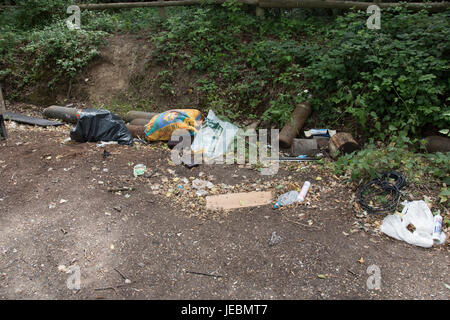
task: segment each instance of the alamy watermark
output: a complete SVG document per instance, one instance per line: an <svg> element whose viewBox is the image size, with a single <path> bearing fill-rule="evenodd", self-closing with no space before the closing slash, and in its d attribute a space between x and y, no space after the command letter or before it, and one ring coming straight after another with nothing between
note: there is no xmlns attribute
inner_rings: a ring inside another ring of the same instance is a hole
<svg viewBox="0 0 450 320"><path fill-rule="evenodd" d="M367 269L367 274L369 274L370 275L367 280L366 284L368 289L371 290L380 290L381 288L381 272L380 268L376 265L370 265Z"/></svg>
<svg viewBox="0 0 450 320"><path fill-rule="evenodd" d="M80 290L81 288L81 272L80 267L75 265L76 266L70 266L68 269L67 273L70 273L70 275L67 279L66 283L69 290Z"/></svg>
<svg viewBox="0 0 450 320"><path fill-rule="evenodd" d="M374 29L378 30L381 29L381 10L379 6L375 5L370 5L367 9L366 13L370 13L372 14L367 20L366 24L368 29L374 30Z"/></svg>
<svg viewBox="0 0 450 320"><path fill-rule="evenodd" d="M70 31L71 30L80 30L81 28L81 11L79 6L75 5L72 5L67 8L67 14L71 14L71 16L66 20L66 24Z"/></svg>

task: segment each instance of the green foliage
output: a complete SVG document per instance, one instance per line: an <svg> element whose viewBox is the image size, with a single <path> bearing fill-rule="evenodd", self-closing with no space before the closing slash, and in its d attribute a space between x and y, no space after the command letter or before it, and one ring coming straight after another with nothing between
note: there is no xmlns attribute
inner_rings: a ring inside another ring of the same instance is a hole
<svg viewBox="0 0 450 320"><path fill-rule="evenodd" d="M307 23L293 25L285 23L289 19L277 17L269 18L267 24L254 16L248 14L245 6L234 1L228 1L220 8L208 7L179 8L176 13L170 15L161 32L153 35L152 40L155 44L154 59L167 68L177 68L181 65L187 69L203 75L197 81L196 91L203 94L200 107L207 109L213 108L218 113L232 120L257 114L270 121L282 124L288 120L296 101L298 93L303 91L301 64L306 62L309 57L303 46L296 41L289 38L295 28L301 29L306 28ZM270 28L265 28L266 25L276 25L279 29L275 32ZM264 113L265 106L271 106ZM303 34L303 30L297 30L299 34Z"/></svg>
<svg viewBox="0 0 450 320"><path fill-rule="evenodd" d="M65 16L67 7L73 1L67 0L16 0L16 6L14 9L6 10L4 13L0 14L0 21L4 24L14 25L17 28L26 30L37 27L41 27L52 23L58 19Z"/></svg>
<svg viewBox="0 0 450 320"><path fill-rule="evenodd" d="M0 73L0 80L5 78L9 82L16 83L18 88L34 83L40 80L47 82L50 87L56 82L62 80L73 79L93 58L99 54L98 47L103 43L104 33L99 31L76 30L72 31L67 28L64 22L61 21L48 26L25 33L9 32L0 35L0 65L5 65L9 66Z"/></svg>
<svg viewBox="0 0 450 320"><path fill-rule="evenodd" d="M402 172L410 182L420 184L432 179L444 181L449 178L450 170L450 153L421 154L412 152L412 146L420 141L411 140L403 134L392 138L390 143L386 145L380 144L376 145L372 142L367 145L365 149L351 154L345 155L340 157L337 162L332 164L335 174L346 176L349 180L354 181L361 179L368 179L375 178L378 173L388 170L394 170Z"/></svg>
<svg viewBox="0 0 450 320"><path fill-rule="evenodd" d="M413 137L421 136L421 130L427 126L448 135L450 116L448 101L450 83L448 79L449 27L449 12L433 14L407 12L401 9L383 10L381 30L368 30L365 24L368 16L364 11L343 13L327 10L267 10L265 20L254 16L254 8L231 0L217 6L206 5L169 8L166 22L159 18L157 9L151 8L82 12L82 32L72 32L65 28L66 6L73 1L20 0L18 9L0 14L0 18L4 23L0 25L0 80L6 79L18 89L43 78L50 83L66 78L73 78L95 57L106 33L126 32L137 33L150 39L153 57L161 69L155 83L163 95L173 97L177 79L172 76L177 68L198 76L191 86L199 98L199 108L205 110L212 108L219 114L233 121L244 118L262 118L281 127L288 121L295 104L305 99L304 89L309 89L313 95L312 106L320 122L313 125L336 125L340 119L352 120L344 125L353 128L358 124L366 136L385 141L401 132Z"/></svg>
<svg viewBox="0 0 450 320"><path fill-rule="evenodd" d="M44 74L54 69L53 76L50 83L51 85L55 81L62 79L74 78L88 63L92 59L99 54L97 49L104 35L102 32L97 32L81 30L70 31L62 22L55 25L31 33L29 43L23 48L23 52L35 58L32 69L35 80L46 76Z"/></svg>
<svg viewBox="0 0 450 320"><path fill-rule="evenodd" d="M354 117L360 124L368 129L367 133L382 139L399 130L417 135L420 128L431 125L441 129L448 128L448 116L445 120L444 111L448 110L445 99L448 95L450 86L448 79L449 65L447 60L450 47L448 40L450 36L449 13L434 14L431 18L426 12L412 13L397 9L383 11L381 30L369 30L364 24L367 18L364 13L351 13L337 18L335 28L325 49L321 49L314 57L311 64L305 69L305 75L311 82L311 91L321 99L321 110L325 113L336 115L346 112ZM325 87L327 92L323 93Z"/></svg>

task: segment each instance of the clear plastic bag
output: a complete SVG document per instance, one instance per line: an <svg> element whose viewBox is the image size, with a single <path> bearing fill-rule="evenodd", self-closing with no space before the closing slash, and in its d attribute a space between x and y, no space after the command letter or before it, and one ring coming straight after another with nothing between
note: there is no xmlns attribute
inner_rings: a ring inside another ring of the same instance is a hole
<svg viewBox="0 0 450 320"><path fill-rule="evenodd" d="M201 128L196 135L191 147L191 150L195 153L202 153L205 158L213 159L221 156L226 153L229 146L233 141L238 129L236 126L228 122L223 121L216 117L216 116L212 110L210 110L207 117L203 123Z"/></svg>
<svg viewBox="0 0 450 320"><path fill-rule="evenodd" d="M432 213L425 202L421 200L422 201L403 202L404 207L402 211L401 215L397 214L390 215L384 218L381 227L381 231L389 236L399 240L402 240L410 244L427 248L432 247L434 243L433 238L433 233L434 221ZM442 232L440 241L436 244L441 244L445 242L446 236L444 232ZM408 225L413 225L415 229L413 232L408 230Z"/></svg>

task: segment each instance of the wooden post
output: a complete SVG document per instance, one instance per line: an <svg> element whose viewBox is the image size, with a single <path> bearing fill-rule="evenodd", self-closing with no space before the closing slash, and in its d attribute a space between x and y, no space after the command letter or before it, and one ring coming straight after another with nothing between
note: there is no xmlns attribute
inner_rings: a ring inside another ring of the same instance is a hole
<svg viewBox="0 0 450 320"><path fill-rule="evenodd" d="M164 7L159 7L158 9L159 15L161 19L166 20L166 8ZM158 0L158 2L164 2L164 0Z"/></svg>
<svg viewBox="0 0 450 320"><path fill-rule="evenodd" d="M1 83L0 85L0 139L7 139L7 134L5 125L4 120L3 113L7 112L6 111L5 103L3 97Z"/></svg>
<svg viewBox="0 0 450 320"><path fill-rule="evenodd" d="M264 9L258 6L256 6L256 16L262 18L264 18L265 13Z"/></svg>

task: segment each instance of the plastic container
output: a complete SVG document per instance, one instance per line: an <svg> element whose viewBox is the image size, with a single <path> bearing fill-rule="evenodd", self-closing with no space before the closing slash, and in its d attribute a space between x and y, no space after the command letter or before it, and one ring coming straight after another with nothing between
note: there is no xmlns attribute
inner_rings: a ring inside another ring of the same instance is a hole
<svg viewBox="0 0 450 320"><path fill-rule="evenodd" d="M435 244L440 244L441 242L442 223L443 220L439 213L438 214L434 216L433 233L432 239Z"/></svg>
<svg viewBox="0 0 450 320"><path fill-rule="evenodd" d="M289 205L296 202L302 202L306 199L305 198L310 186L310 182L306 181L303 186L301 191L300 192L296 191L291 191L281 195L276 202L273 207L275 209L280 208L280 207Z"/></svg>

